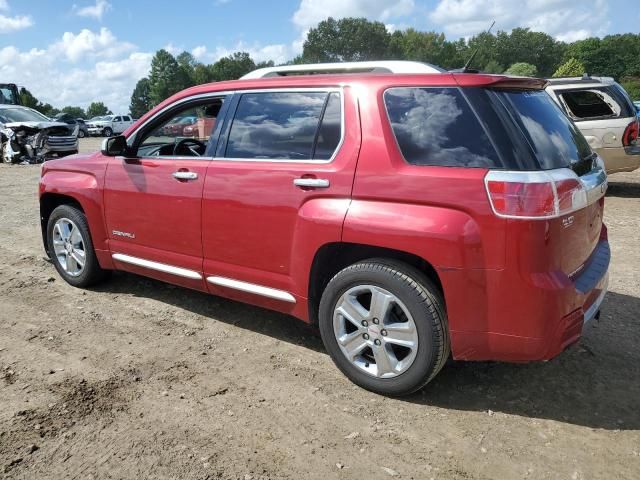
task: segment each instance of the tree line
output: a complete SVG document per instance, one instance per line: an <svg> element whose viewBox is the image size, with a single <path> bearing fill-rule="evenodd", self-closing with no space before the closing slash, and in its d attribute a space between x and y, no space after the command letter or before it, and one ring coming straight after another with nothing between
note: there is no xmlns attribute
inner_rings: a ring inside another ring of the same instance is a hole
<svg viewBox="0 0 640 480"><path fill-rule="evenodd" d="M75 106L66 106L61 109L57 109L50 104L41 102L28 90L22 86L19 91L20 100L21 104L36 110L51 118L61 113L65 113L75 118L89 119L98 116L108 115L112 113L103 102L92 102L86 110L81 107Z"/></svg>
<svg viewBox="0 0 640 480"><path fill-rule="evenodd" d="M360 18L327 19L308 31L301 53L286 64L380 60L410 60L432 63L448 70L463 67L476 49L477 53L471 67L483 72L545 77L558 76L580 76L586 73L596 76L611 76L621 83L634 100L640 99L640 35L631 33L594 37L570 43L559 41L545 33L522 28L494 33L483 32L468 39L448 40L442 32L422 31L411 28L390 32L383 23ZM237 52L208 64L199 61L187 51L175 56L163 49L157 51L152 60L149 75L138 81L131 96L130 112L136 119L173 94L187 87L210 82L236 79L254 69L274 65L273 61L255 62L247 52ZM61 111L75 112L79 118L107 113L108 109L100 102L95 102L84 112L80 107L64 107ZM31 95L25 95L23 103L44 112L58 111L49 104L41 104Z"/></svg>

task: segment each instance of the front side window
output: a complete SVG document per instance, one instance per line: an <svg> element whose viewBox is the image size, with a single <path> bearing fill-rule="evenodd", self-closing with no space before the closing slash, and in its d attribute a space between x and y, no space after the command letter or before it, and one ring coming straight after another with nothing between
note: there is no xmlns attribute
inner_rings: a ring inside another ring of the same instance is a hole
<svg viewBox="0 0 640 480"><path fill-rule="evenodd" d="M121 117L115 117L113 121L115 122L119 122L121 121Z"/></svg>
<svg viewBox="0 0 640 480"><path fill-rule="evenodd" d="M214 98L196 106L191 104L173 112L169 117L164 117L146 128L138 147L138 156L200 156L204 155L210 137L215 128L218 115L225 98Z"/></svg>
<svg viewBox="0 0 640 480"><path fill-rule="evenodd" d="M408 163L418 165L490 168L500 164L500 160L486 133L461 92L456 88L440 88L400 87L387 90L383 96L391 126L401 152Z"/></svg>
<svg viewBox="0 0 640 480"><path fill-rule="evenodd" d="M267 159L306 160L315 159L322 160L330 158L339 141L340 133L336 142L336 121L340 132L340 97L338 93L332 94L325 92L269 92L267 93L246 93L241 96L229 134L225 157L243 159ZM324 115L326 124L321 121Z"/></svg>

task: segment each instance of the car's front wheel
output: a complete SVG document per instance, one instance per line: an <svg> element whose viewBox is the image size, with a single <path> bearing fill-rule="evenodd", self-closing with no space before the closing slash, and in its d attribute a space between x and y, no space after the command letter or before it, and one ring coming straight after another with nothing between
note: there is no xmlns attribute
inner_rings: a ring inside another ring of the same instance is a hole
<svg viewBox="0 0 640 480"><path fill-rule="evenodd" d="M66 282L76 287L84 288L99 282L105 278L109 272L101 268L96 257L90 234L86 217L82 211L72 205L61 205L54 209L49 218L47 225L47 243L50 256L56 269Z"/></svg>
<svg viewBox="0 0 640 480"><path fill-rule="evenodd" d="M321 300L319 312L319 326L323 341L334 362L343 373L356 384L371 391L387 395L405 395L420 389L438 373L447 360L450 350L446 316L442 295L432 282L421 272L408 264L384 259L371 259L354 264L337 273L326 287Z"/></svg>
<svg viewBox="0 0 640 480"><path fill-rule="evenodd" d="M110 137L113 135L113 131L112 128L108 127L105 127L103 131L103 135L106 137Z"/></svg>
<svg viewBox="0 0 640 480"><path fill-rule="evenodd" d="M79 138L84 138L86 135L84 131L85 130L79 130L78 135Z"/></svg>

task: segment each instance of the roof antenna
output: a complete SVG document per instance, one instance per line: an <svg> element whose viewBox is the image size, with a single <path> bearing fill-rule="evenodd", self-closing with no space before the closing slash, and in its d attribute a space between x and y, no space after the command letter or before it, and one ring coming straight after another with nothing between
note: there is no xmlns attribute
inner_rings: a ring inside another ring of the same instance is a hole
<svg viewBox="0 0 640 480"><path fill-rule="evenodd" d="M456 72L467 73L478 73L478 70L472 69L469 68L471 64L479 50L479 46L472 54L471 56L462 69L457 70L453 70ZM495 20L494 19L491 25L486 32L488 35L495 24Z"/></svg>

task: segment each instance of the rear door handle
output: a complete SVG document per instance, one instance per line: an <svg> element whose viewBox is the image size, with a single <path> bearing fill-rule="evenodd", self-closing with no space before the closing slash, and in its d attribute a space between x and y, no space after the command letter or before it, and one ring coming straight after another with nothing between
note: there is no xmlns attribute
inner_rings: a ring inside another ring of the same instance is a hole
<svg viewBox="0 0 640 480"><path fill-rule="evenodd" d="M177 171L172 173L172 175L175 179L180 180L188 181L190 180L194 180L198 178L198 174L196 172L182 171Z"/></svg>
<svg viewBox="0 0 640 480"><path fill-rule="evenodd" d="M328 179L306 178L298 178L293 180L294 185L299 187L316 188L326 188L330 186L330 182Z"/></svg>

